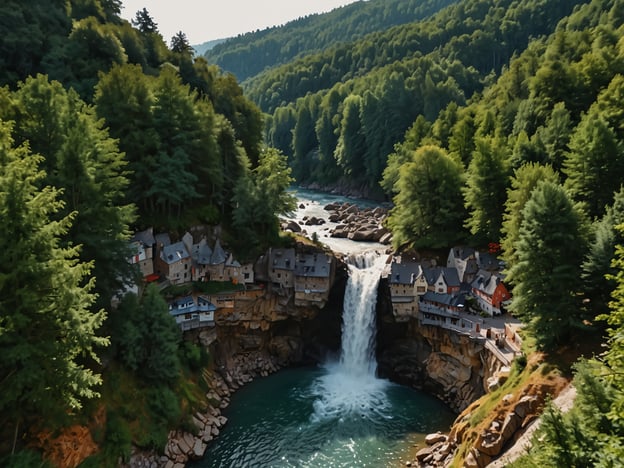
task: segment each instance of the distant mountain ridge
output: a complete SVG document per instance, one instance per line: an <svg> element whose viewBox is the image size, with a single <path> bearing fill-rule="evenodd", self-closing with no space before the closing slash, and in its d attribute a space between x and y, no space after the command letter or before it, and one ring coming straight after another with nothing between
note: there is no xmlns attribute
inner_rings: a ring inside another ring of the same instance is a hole
<svg viewBox="0 0 624 468"><path fill-rule="evenodd" d="M204 55L208 61L233 74L242 82L268 68L286 63L299 56L321 51L335 43L352 42L373 32L386 30L390 27L424 19L458 0L369 0L356 2L333 10L327 13L310 15L290 22L282 26L269 28L231 38L207 51Z"/></svg>
<svg viewBox="0 0 624 468"><path fill-rule="evenodd" d="M196 45L192 45L196 55L201 56L205 54L208 51L212 49L219 44L225 42L228 38L223 38L219 39L212 40Z"/></svg>

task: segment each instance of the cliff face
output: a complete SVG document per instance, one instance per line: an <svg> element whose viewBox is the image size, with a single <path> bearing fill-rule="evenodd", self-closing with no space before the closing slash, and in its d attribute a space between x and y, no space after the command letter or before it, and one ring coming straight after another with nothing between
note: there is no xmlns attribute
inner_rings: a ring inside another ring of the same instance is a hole
<svg viewBox="0 0 624 468"><path fill-rule="evenodd" d="M378 303L378 367L381 375L399 383L427 391L445 402L456 411L461 411L486 392L488 379L500 372L502 365L485 346L483 340L476 340L449 330L433 326L420 326L415 318L405 322L397 323L393 316L386 283L381 281Z"/></svg>
<svg viewBox="0 0 624 468"><path fill-rule="evenodd" d="M338 264L326 306L321 309L312 304L294 306L292 297L279 295L268 292L260 297L247 301L237 301L236 310L222 312L218 310L215 315L216 328L199 332L199 340L208 347L219 368L236 373L238 368L243 374L253 373L256 360L260 358L271 362L278 367L315 362L322 359L324 354L338 349L340 345L341 310L347 276L346 270L343 265Z"/></svg>

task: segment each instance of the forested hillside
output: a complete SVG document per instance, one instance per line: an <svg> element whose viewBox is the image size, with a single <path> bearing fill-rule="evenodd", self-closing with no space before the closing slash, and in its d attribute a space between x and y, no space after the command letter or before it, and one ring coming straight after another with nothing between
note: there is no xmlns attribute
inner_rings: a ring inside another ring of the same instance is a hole
<svg viewBox="0 0 624 468"><path fill-rule="evenodd" d="M31 443L78 421L89 420L101 406L106 414L98 443L103 450L94 464L100 467L128 456L131 445L163 450L169 428L180 426L196 403L193 375L207 358L197 346L184 342L157 288L148 288L141 298L130 294L117 309L112 298L137 280L138 272L129 265L131 233L147 227L173 234L196 224L221 225L223 241L242 258L252 257L279 237L277 214L291 208L292 200L284 194L291 181L285 157L262 142L263 116L232 77L201 59L194 59L184 33L178 33L167 46L147 10L138 11L132 24L120 18L120 0L35 0L28 2L8 0L0 4L0 195L0 420L0 463L4 466L40 466L39 455L28 452ZM125 392L143 397L117 400Z"/></svg>
<svg viewBox="0 0 624 468"><path fill-rule="evenodd" d="M229 39L224 43L205 53L206 59L211 63L216 64L225 71L233 73L239 80L243 81L271 67L289 62L297 56L321 51L342 42L349 43L369 33L385 30L393 26L423 19L457 0L369 0L354 3L320 15L311 15L288 23L280 27L273 27Z"/></svg>
<svg viewBox="0 0 624 468"><path fill-rule="evenodd" d="M379 182L388 156L419 114L430 122L451 102L462 105L494 79L511 57L525 49L531 37L537 37L552 32L560 18L573 10L575 2L559 0L549 1L517 1L467 0L450 6L428 19L369 35L351 44L339 44L321 53L303 57L283 66L268 70L245 83L246 94L258 103L262 110L271 114L267 127L267 141L290 156L295 177L301 182L362 187L379 195Z"/></svg>

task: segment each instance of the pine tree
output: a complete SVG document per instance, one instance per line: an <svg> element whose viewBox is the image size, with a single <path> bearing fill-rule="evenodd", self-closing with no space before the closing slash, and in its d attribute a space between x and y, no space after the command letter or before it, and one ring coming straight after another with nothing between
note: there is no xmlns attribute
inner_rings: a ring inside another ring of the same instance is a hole
<svg viewBox="0 0 624 468"><path fill-rule="evenodd" d="M78 261L79 246L61 247L61 238L67 234L76 213L55 220L64 204L59 198L59 191L48 186L39 187L45 175L39 168L42 158L31 154L26 144L14 148L9 125L0 124L0 219L3 227L0 238L0 413L6 421L14 427L14 443L24 426L33 422L51 424L58 424L69 412L80 409L83 399L96 396L95 386L100 383L100 377L84 364L90 359L97 362L95 348L109 343L107 339L98 337L96 333L105 318L104 311L90 312L96 298L93 293L94 279L89 276L92 265Z"/></svg>
<svg viewBox="0 0 624 468"><path fill-rule="evenodd" d="M503 208L506 198L506 192L509 182L509 173L504 154L499 140L479 138L476 143L476 147L466 173L466 185L463 191L469 215L466 226L480 241L499 242Z"/></svg>
<svg viewBox="0 0 624 468"><path fill-rule="evenodd" d="M544 166L533 163L528 163L515 170L505 204L505 212L503 216L502 233L503 235L501 244L503 252L503 257L509 267L513 266L517 261L516 248L519 236L520 227L523 220L523 210L525 205L538 183L543 180L558 183L558 177L550 166Z"/></svg>
<svg viewBox="0 0 624 468"><path fill-rule="evenodd" d="M535 188L522 211L522 222L519 229L516 253L518 261L509 269L509 278L514 285L511 310L525 322L535 337L539 348L544 349L552 349L557 345L564 344L574 331L582 328L582 319L578 294L581 290L580 279L580 265L585 246L581 232L581 218L563 188L553 182L541 181Z"/></svg>

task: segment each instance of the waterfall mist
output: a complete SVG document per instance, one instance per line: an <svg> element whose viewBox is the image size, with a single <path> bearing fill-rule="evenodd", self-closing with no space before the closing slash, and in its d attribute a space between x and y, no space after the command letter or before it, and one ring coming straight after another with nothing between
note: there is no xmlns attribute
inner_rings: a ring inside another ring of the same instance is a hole
<svg viewBox="0 0 624 468"><path fill-rule="evenodd" d="M351 257L349 261L349 275L343 305L342 343L340 361L326 364L327 374L317 380L312 390L318 397L314 405L315 410L314 417L321 420L329 418L346 418L355 416L373 421L384 416L389 405L385 390L389 382L375 378L377 365L375 355L376 315L377 289L384 264L385 257L375 252L370 252Z"/></svg>

